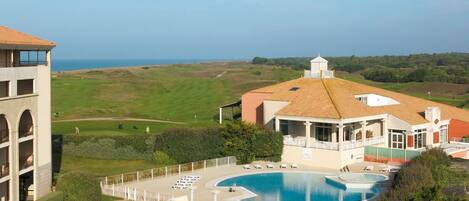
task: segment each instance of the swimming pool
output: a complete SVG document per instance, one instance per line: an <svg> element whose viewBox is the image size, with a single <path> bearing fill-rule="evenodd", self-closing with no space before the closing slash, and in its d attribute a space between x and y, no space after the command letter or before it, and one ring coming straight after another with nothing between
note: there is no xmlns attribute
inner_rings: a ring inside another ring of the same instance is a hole
<svg viewBox="0 0 469 201"><path fill-rule="evenodd" d="M359 201L364 199L369 199L376 196L380 191L376 186L370 189L350 189L348 190L332 182L326 182L325 178L325 174L305 172L273 172L271 173L260 173L240 176L229 178L217 183L217 186L222 187L241 186L256 194L256 197L243 200L244 201L327 201L335 201L339 200L348 201Z"/></svg>

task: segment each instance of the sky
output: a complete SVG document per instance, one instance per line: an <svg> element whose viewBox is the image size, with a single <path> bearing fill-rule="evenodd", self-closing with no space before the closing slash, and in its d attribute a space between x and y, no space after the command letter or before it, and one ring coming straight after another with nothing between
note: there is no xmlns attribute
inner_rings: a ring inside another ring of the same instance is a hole
<svg viewBox="0 0 469 201"><path fill-rule="evenodd" d="M28 33L56 42L57 46L54 50L54 57L60 59L249 59L255 56L274 57L307 56L315 56L319 54L326 56L404 55L418 53L459 52L469 52L469 0L287 0L137 0L15 0L1 2L0 24L24 32Z"/></svg>

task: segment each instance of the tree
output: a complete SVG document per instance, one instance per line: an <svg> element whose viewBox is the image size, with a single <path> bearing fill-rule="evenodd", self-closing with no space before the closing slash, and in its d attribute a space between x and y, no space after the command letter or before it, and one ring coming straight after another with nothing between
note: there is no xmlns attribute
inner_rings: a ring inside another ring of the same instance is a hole
<svg viewBox="0 0 469 201"><path fill-rule="evenodd" d="M254 57L254 59L252 61L253 64L265 64L269 61L268 60L267 58L259 57Z"/></svg>

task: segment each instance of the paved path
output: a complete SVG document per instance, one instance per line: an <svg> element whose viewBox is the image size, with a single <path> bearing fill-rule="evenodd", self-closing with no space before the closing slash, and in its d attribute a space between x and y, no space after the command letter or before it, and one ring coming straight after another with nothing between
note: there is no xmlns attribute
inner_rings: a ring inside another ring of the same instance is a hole
<svg viewBox="0 0 469 201"><path fill-rule="evenodd" d="M95 118L80 118L76 119L56 120L52 121L55 122L67 122L86 121L135 121L154 122L162 123L181 124L185 124L185 122L180 122L164 120L152 119L135 118L119 117L97 117Z"/></svg>
<svg viewBox="0 0 469 201"><path fill-rule="evenodd" d="M216 78L220 78L221 77L227 73L227 71L225 71L221 73L217 75L216 74Z"/></svg>

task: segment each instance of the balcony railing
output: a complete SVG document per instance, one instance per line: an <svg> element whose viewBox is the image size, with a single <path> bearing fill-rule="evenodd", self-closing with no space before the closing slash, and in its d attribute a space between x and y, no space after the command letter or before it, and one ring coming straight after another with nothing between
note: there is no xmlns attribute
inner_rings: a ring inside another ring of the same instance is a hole
<svg viewBox="0 0 469 201"><path fill-rule="evenodd" d="M378 136L371 138L367 138L364 142L360 140L356 141L346 141L342 142L343 150L348 150L362 147L366 146L371 145L381 144L385 142L385 140L384 136ZM319 141L314 141L314 138L310 138L310 144L309 148L313 148L331 150L339 150L339 143L335 142ZM306 147L306 137L293 137L289 135L285 135L287 136L284 136L284 144L287 145L293 146Z"/></svg>
<svg viewBox="0 0 469 201"><path fill-rule="evenodd" d="M1 165L0 168L0 178L2 178L9 175L9 163L5 163Z"/></svg>

